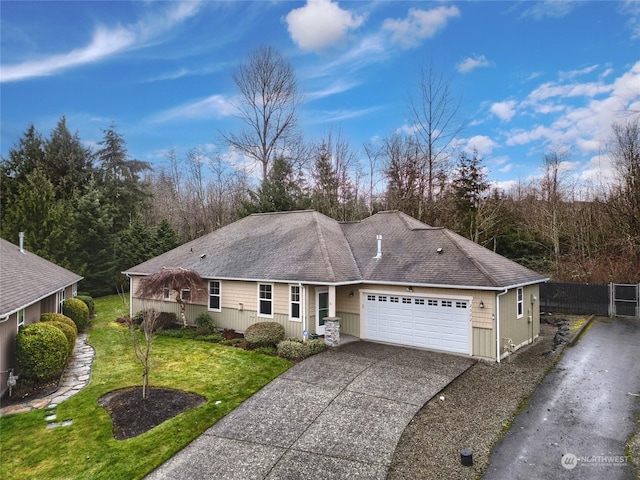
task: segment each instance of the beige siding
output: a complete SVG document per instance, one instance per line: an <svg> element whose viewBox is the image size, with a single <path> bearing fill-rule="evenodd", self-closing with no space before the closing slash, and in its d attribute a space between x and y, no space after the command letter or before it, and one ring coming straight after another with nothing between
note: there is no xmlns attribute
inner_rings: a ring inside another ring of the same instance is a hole
<svg viewBox="0 0 640 480"><path fill-rule="evenodd" d="M17 364L15 360L15 338L17 331L17 314L13 313L5 322L0 323L0 395L6 390L7 386L8 373L5 372L10 368L15 368L17 374Z"/></svg>
<svg viewBox="0 0 640 480"><path fill-rule="evenodd" d="M341 319L340 322L340 329L341 333L355 336L360 338L360 315L344 312L337 312L337 316Z"/></svg>
<svg viewBox="0 0 640 480"><path fill-rule="evenodd" d="M495 349L495 334L493 329L473 327L472 344L472 355L475 356L490 358L494 360L496 356Z"/></svg>
<svg viewBox="0 0 640 480"><path fill-rule="evenodd" d="M540 332L539 297L539 285L531 285L523 288L523 316L517 319L517 289L512 289L506 294L500 297L500 340L499 351L501 356L507 353L509 340L517 347L530 342L538 336ZM532 295L536 298L532 305Z"/></svg>

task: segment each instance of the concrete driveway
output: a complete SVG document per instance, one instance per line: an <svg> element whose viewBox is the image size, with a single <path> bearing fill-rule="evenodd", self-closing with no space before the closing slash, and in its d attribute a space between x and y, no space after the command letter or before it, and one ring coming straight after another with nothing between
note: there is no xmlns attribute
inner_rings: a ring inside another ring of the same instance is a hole
<svg viewBox="0 0 640 480"><path fill-rule="evenodd" d="M505 479L536 479L625 480L634 478L633 469L626 456L625 445L634 428L634 414L640 407L640 399L628 393L640 393L640 320L617 318L613 320L602 318L596 320L577 345L566 350L561 360L538 387L526 408L516 418L510 430L492 452L490 465L482 480Z"/></svg>
<svg viewBox="0 0 640 480"><path fill-rule="evenodd" d="M350 343L304 360L264 387L146 478L151 479L186 479L201 478L230 479L339 479L352 478L385 479L398 441L407 424L426 402L474 363L471 358L359 341Z"/></svg>

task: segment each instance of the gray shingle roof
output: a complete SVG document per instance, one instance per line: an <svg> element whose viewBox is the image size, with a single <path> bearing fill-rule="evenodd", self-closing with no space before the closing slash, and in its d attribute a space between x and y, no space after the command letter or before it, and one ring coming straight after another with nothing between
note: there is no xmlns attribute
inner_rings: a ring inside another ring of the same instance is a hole
<svg viewBox="0 0 640 480"><path fill-rule="evenodd" d="M34 303L39 300L81 280L82 277L45 259L25 250L24 254L20 251L19 247L6 240L0 238L0 317Z"/></svg>
<svg viewBox="0 0 640 480"><path fill-rule="evenodd" d="M165 266L179 266L196 270L204 278L226 278L255 280L296 281L317 283L384 282L418 285L464 286L496 289L519 284L543 282L546 278L471 241L443 228L431 227L400 212L381 212L361 221L339 223L315 211L299 211L267 214L254 214L204 236L130 269L125 273L136 274L150 274ZM382 235L382 258L376 259L378 234Z"/></svg>

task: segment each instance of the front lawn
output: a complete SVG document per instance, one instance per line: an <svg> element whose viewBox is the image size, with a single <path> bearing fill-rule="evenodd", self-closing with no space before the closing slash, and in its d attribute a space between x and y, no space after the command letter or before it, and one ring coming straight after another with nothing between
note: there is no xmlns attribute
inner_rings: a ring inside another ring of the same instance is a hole
<svg viewBox="0 0 640 480"><path fill-rule="evenodd" d="M189 443L236 406L290 367L291 363L283 359L225 346L179 338L157 337L153 345L153 364L150 376L150 386L180 389L207 397L207 404L186 412L137 437L120 441L114 439L110 417L98 403L100 397L110 391L129 386L141 385L141 366L135 360L127 331L113 322L117 317L129 312L117 295L96 299L97 315L89 332L89 342L96 350L90 386L57 407L57 421L73 419L71 426L45 429L44 410L8 416L0 418L0 478L46 479L134 479L143 477Z"/></svg>

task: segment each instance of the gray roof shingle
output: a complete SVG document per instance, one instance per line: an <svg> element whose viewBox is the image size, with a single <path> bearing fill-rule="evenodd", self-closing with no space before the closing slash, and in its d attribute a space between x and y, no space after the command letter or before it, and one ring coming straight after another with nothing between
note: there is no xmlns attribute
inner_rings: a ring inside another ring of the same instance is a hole
<svg viewBox="0 0 640 480"><path fill-rule="evenodd" d="M165 266L179 266L196 270L204 278L288 281L317 283L384 282L420 285L460 286L495 289L522 284L541 282L548 280L541 275L446 229L429 226L397 211L381 212L361 221L340 223L314 211L288 212L251 215L130 269L125 273L136 274L150 274ZM382 258L376 259L378 234L382 235Z"/></svg>
<svg viewBox="0 0 640 480"><path fill-rule="evenodd" d="M39 300L81 280L82 277L39 256L28 251L20 252L19 247L8 241L0 238L0 317L32 304Z"/></svg>

